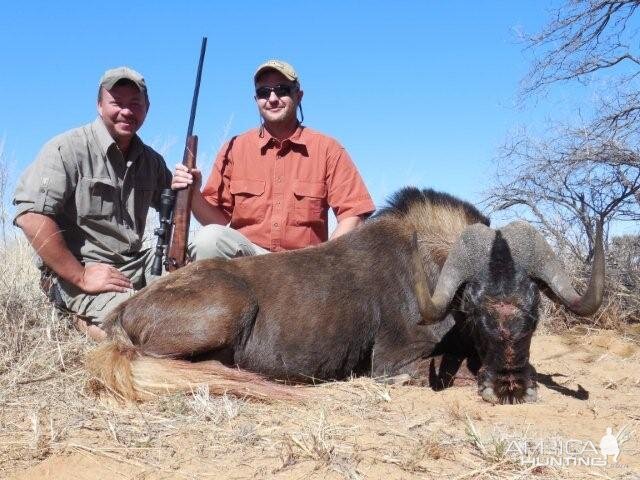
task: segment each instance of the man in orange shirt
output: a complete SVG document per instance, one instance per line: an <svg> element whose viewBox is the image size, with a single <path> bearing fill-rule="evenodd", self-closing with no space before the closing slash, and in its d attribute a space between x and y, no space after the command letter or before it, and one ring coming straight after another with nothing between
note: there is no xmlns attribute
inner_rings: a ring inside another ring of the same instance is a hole
<svg viewBox="0 0 640 480"><path fill-rule="evenodd" d="M177 165L172 184L172 189L179 189L195 182L192 206L193 215L204 226L194 237L190 252L196 259L253 255L312 246L344 234L358 226L375 208L362 179L347 152L337 141L301 124L297 117L303 95L297 74L291 65L279 60L270 60L258 67L254 76L255 98L262 121L261 126L234 137L221 148L206 184L200 193L201 174L196 168L190 172L182 165ZM338 225L329 238L328 232L328 208L336 214Z"/></svg>

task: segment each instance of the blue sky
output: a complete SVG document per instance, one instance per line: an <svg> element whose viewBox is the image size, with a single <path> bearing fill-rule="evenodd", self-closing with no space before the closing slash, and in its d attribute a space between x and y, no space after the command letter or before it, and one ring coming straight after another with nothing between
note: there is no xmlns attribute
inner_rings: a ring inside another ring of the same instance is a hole
<svg viewBox="0 0 640 480"><path fill-rule="evenodd" d="M558 109L557 100L544 99L523 109L514 107L519 82L528 69L529 59L516 40L516 30L537 31L547 20L552 1L521 2L507 1L374 1L268 2L264 1L92 2L84 1L5 2L0 20L0 137L5 139L5 154L15 176L34 158L42 144L55 134L94 120L97 81L106 68L127 64L144 74L149 88L151 108L140 135L147 142L163 152L170 167L181 159L201 38L209 38L195 128L200 140L199 162L206 170L223 139L258 125L258 114L253 102L252 75L256 66L271 57L286 59L298 70L304 92L305 123L336 138L346 147L357 164L378 206L399 187L411 184L443 190L475 202L491 184L493 156L509 130L521 124L542 124L546 116Z"/></svg>

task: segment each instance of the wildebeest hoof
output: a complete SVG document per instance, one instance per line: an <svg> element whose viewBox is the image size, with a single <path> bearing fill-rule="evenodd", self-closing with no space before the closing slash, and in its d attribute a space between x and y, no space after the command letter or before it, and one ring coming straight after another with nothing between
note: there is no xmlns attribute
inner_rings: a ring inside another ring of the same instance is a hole
<svg viewBox="0 0 640 480"><path fill-rule="evenodd" d="M480 395L482 399L490 403L495 404L499 403L499 400L492 387L485 387L485 388L481 390Z"/></svg>
<svg viewBox="0 0 640 480"><path fill-rule="evenodd" d="M535 403L537 400L537 389L535 388L531 388L531 387L526 389L526 393L523 397L523 401L526 403Z"/></svg>
<svg viewBox="0 0 640 480"><path fill-rule="evenodd" d="M387 377L382 377L378 379L378 382L387 385L406 385L411 383L412 379L410 375L406 374L400 374L395 376Z"/></svg>

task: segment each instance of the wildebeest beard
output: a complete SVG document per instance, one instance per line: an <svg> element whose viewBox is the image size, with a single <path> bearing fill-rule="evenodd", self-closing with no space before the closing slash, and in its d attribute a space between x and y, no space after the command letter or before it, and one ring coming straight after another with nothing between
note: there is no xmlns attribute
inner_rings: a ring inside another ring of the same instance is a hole
<svg viewBox="0 0 640 480"><path fill-rule="evenodd" d="M482 398L493 403L518 403L528 401L535 401L537 385L535 380L536 372L529 362L530 346L532 336L538 321L538 309L540 298L538 286L513 260L507 243L498 231L492 245L487 269L464 287L461 306L466 315L477 352L482 364L478 374L478 389Z"/></svg>

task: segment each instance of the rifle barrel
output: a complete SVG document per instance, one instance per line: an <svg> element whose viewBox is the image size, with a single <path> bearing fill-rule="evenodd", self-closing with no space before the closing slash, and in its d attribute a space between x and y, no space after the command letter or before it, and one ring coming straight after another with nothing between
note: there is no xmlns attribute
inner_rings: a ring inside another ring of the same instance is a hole
<svg viewBox="0 0 640 480"><path fill-rule="evenodd" d="M203 37L202 40L201 49L197 72L193 98L192 102L191 111L188 127L187 138L192 136L199 92L200 87L200 83L203 65L206 49L207 41L207 37Z"/></svg>

